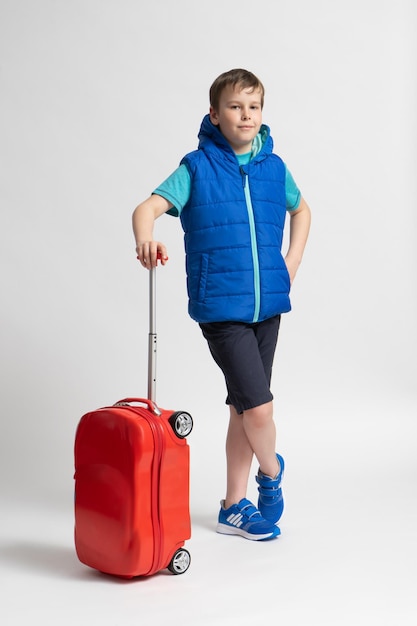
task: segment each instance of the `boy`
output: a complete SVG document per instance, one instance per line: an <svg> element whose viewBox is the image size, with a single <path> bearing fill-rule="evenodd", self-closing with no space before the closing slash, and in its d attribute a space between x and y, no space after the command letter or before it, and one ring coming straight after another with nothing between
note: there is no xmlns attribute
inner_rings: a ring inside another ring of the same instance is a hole
<svg viewBox="0 0 417 626"><path fill-rule="evenodd" d="M221 502L217 531L254 540L272 539L280 534L278 523L283 511L281 483L285 461L275 450L276 434L270 385L272 366L280 322L281 314L290 310L289 290L302 258L310 227L310 211L282 160L272 152L273 144L268 127L261 122L265 88L256 76L246 70L236 69L220 75L210 87L210 113L204 117L200 130L198 149L185 156L178 169L155 190L133 213L133 225L138 259L145 268L156 266L158 252L163 266L168 259L165 245L153 239L154 220L164 213L180 216L185 236L187 283L190 316L199 323L213 358L224 374L230 415L226 444L227 476L226 497ZM259 495L257 507L246 498L248 481L254 454L259 464L257 479ZM281 251L284 223L287 210L290 216L290 244L284 261Z"/></svg>

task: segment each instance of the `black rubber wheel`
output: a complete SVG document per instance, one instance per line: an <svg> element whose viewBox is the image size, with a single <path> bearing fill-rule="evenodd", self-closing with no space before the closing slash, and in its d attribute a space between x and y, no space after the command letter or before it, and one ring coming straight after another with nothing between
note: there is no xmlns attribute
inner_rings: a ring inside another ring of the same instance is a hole
<svg viewBox="0 0 417 626"><path fill-rule="evenodd" d="M182 439L187 437L191 432L193 428L193 420L190 414L183 411L179 411L174 413L169 419L169 421L173 429L176 436Z"/></svg>
<svg viewBox="0 0 417 626"><path fill-rule="evenodd" d="M186 572L190 566L191 558L190 553L186 549L182 548L177 550L172 558L170 563L168 566L168 570L172 573L176 575L182 574Z"/></svg>

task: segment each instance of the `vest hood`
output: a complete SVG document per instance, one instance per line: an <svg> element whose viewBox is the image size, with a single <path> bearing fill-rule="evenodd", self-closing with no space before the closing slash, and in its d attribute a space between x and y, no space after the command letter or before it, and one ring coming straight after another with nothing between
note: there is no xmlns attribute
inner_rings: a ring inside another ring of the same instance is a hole
<svg viewBox="0 0 417 626"><path fill-rule="evenodd" d="M230 155L231 158L236 159L235 154L229 143L217 126L212 123L208 113L202 121L198 135L199 143L198 148L207 151L211 151L213 144L222 150L226 155ZM267 155L273 152L273 140L270 134L270 129L267 125L262 124L259 132L254 141L255 155L251 158L258 160L264 159Z"/></svg>

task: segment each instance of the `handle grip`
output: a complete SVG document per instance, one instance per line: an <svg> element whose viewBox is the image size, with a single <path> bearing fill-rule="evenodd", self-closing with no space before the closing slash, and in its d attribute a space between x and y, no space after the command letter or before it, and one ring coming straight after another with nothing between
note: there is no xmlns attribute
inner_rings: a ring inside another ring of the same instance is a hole
<svg viewBox="0 0 417 626"><path fill-rule="evenodd" d="M158 251L157 254L157 261L160 260L158 261L162 260L162 255L160 251ZM169 256L165 257L166 262L168 260L169 260ZM139 260L139 256L137 256L138 261Z"/></svg>
<svg viewBox="0 0 417 626"><path fill-rule="evenodd" d="M120 406L134 404L145 404L148 408L152 412L157 415L161 415L161 412L157 406L152 400L144 398L129 397L120 400L112 406Z"/></svg>

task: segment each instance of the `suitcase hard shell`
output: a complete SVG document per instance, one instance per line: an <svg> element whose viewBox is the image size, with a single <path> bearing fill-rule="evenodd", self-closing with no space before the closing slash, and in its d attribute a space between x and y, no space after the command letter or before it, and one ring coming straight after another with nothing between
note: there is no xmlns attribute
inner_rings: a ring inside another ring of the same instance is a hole
<svg viewBox="0 0 417 626"><path fill-rule="evenodd" d="M165 568L176 574L183 574L190 565L190 554L182 545L192 535L189 508L189 448L186 438L193 428L193 420L188 412L160 409L155 402L156 377L155 270L150 271L150 311L148 358L148 398L125 398L115 404L86 413L81 419L76 430L74 451L75 469L75 524L74 533L77 556L81 562L102 572L126 578L151 575Z"/></svg>
<svg viewBox="0 0 417 626"><path fill-rule="evenodd" d="M180 549L191 535L189 509L189 447L184 437L192 425L190 414L183 412L161 411L150 400L129 398L117 403L85 414L81 419L77 429L75 447L75 544L79 560L85 564L106 573L126 577L149 575L167 567L174 573L182 573L188 569L190 558L188 551ZM146 406L134 406L135 402Z"/></svg>

